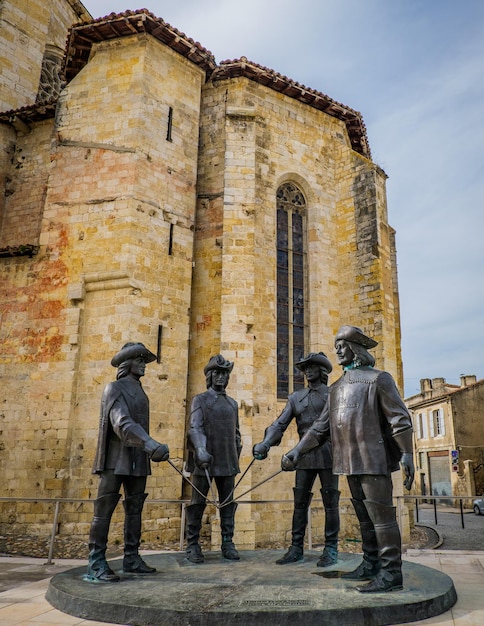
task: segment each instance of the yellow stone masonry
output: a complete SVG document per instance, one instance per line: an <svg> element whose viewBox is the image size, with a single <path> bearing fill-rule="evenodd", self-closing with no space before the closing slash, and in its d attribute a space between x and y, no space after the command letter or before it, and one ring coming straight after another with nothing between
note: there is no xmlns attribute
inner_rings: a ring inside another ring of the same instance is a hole
<svg viewBox="0 0 484 626"><path fill-rule="evenodd" d="M160 363L149 364L143 383L151 402L151 436L170 445L171 458L181 471L185 457L185 425L192 396L206 388L203 368L210 356L219 352L236 363L227 389L239 404L242 439L241 471L250 464L252 447L285 405L276 395L276 190L288 180L297 184L307 200L307 351L324 351L333 359L333 336L342 323L358 324L381 343L376 350L377 365L390 371L401 384L400 332L394 232L388 224L384 171L352 148L344 121L243 76L213 80L201 66L145 32L95 42L87 63L60 93L55 114L30 121L28 127L0 123L0 178L6 191L0 207L0 250L28 244L39 247L37 254L0 257L1 318L0 468L5 479L0 497L93 499L98 481L91 473L97 438L101 389L116 376L109 359L128 340L142 341L155 352L160 341ZM78 3L59 0L49 5L38 0L31 12L42 14L37 33L25 15L22 23L30 28L26 42L13 20L14 2L2 3L0 20L8 36L0 49L10 90L1 90L3 110L34 104L45 45L62 45L69 25L79 19ZM280 474L246 496L237 511L236 542L242 549L285 540L291 521L293 474ZM172 467L155 463L148 484L144 534L146 540L172 541L180 537L181 503L190 491ZM52 504L0 503L0 530L50 532ZM264 462L255 461L239 487L240 494L279 470L281 453L297 443L297 430L291 426L282 443ZM92 513L91 503L63 503L58 532L86 537ZM220 540L217 515L207 509L206 532L216 547ZM20 69L29 62L38 69L27 80ZM345 533L354 533L352 515L344 515ZM120 510L114 519L113 534L122 535ZM322 511L314 515L320 531ZM153 504L155 498L174 502ZM343 495L349 494L342 478Z"/></svg>

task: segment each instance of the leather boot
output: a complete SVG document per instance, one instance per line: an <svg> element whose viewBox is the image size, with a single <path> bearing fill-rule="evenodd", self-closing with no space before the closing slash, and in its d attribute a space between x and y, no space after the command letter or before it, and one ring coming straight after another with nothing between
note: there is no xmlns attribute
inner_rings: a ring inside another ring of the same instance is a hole
<svg viewBox="0 0 484 626"><path fill-rule="evenodd" d="M340 491L335 489L326 487L320 490L325 511L325 546L322 554L317 563L317 567L327 567L337 563L338 553L337 549L340 526L339 505Z"/></svg>
<svg viewBox="0 0 484 626"><path fill-rule="evenodd" d="M151 567L146 564L139 554L139 550L142 526L142 511L145 499L149 494L144 493L140 494L136 494L127 498L122 502L125 510L124 537L124 548L123 571L128 573L143 574L152 574L156 572L156 569Z"/></svg>
<svg viewBox="0 0 484 626"><path fill-rule="evenodd" d="M367 585L355 587L361 593L371 593L395 591L403 588L401 552L401 535L396 519L396 508L374 501L364 500L366 507L373 522L379 550L380 564L380 569L376 576Z"/></svg>
<svg viewBox="0 0 484 626"><path fill-rule="evenodd" d="M297 562L303 559L304 549L304 539L308 521L308 510L312 497L312 493L300 488L293 488L294 496L294 508L292 520L292 543L288 550L281 558L276 561L276 564L284 564Z"/></svg>
<svg viewBox="0 0 484 626"><path fill-rule="evenodd" d="M116 582L121 579L110 568L106 560L106 552L110 523L112 515L121 496L119 493L111 493L97 498L94 503L94 514L90 529L89 542L89 556L86 580L90 582Z"/></svg>
<svg viewBox="0 0 484 626"><path fill-rule="evenodd" d="M187 525L186 533L187 543L186 555L188 560L193 563L198 564L204 562L204 557L199 543L199 539L202 521L202 517L206 506L205 502L204 503L191 504L186 507Z"/></svg>
<svg viewBox="0 0 484 626"><path fill-rule="evenodd" d="M359 522L362 540L363 560L355 570L345 573L340 577L349 580L353 580L360 581L373 579L377 574L380 568L380 564L378 546L373 522L371 520L364 502L367 502L351 499Z"/></svg>
<svg viewBox="0 0 484 626"><path fill-rule="evenodd" d="M240 560L240 557L233 542L233 537L235 525L235 512L238 505L234 502L225 506L220 509L220 519L222 539L222 544L221 548L223 558L230 560Z"/></svg>

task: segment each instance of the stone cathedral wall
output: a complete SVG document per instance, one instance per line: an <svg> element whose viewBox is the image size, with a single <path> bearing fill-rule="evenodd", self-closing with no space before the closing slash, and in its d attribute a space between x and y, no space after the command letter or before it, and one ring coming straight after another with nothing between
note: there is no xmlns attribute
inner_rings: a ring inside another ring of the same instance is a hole
<svg viewBox="0 0 484 626"><path fill-rule="evenodd" d="M183 459L187 369L200 94L203 71L148 36L137 36L96 46L91 61L62 92L54 122L35 124L29 149L23 140L24 166L12 174L14 187L18 184L19 193L12 193L7 210L10 222L18 218L24 204L41 217L37 238L40 248L38 255L2 259L2 405L7 407L2 416L5 452L2 460L9 478L3 497L94 498L98 480L91 472L97 438L102 387L116 376L109 360L127 340L140 340L156 352L160 341L160 362L149 366L144 382L151 404L151 435L170 444L171 459L181 466ZM148 484L150 498L178 499L181 495L181 479L169 465L153 464L153 475ZM63 515L61 529L85 534L92 507L81 505ZM173 539L180 522L180 506L174 503L155 513L154 532L174 518L165 534ZM43 168L34 166L39 157L48 166L40 210L28 188L35 189ZM2 244L20 244L27 235L22 227L2 233ZM175 122L170 141L166 140L169 108L172 107ZM15 513L17 524L32 523L32 516ZM47 136L46 142L35 141L35 137Z"/></svg>
<svg viewBox="0 0 484 626"><path fill-rule="evenodd" d="M47 44L60 52L64 50L67 31L73 23L90 20L90 16L81 3L74 0L49 0L46 7L46 0L1 0L0 9L0 111L7 111L35 103L41 77L42 64Z"/></svg>
<svg viewBox="0 0 484 626"><path fill-rule="evenodd" d="M191 397L205 389L204 366L211 355L221 352L235 363L227 392L238 401L243 446L241 471L250 466L252 448L285 405L276 392L276 192L281 183L294 182L306 196L306 258L308 278L305 307L309 320L308 351L324 351L334 363L333 336L342 323L358 324L381 343L375 351L378 365L402 381L394 232L388 224L384 172L368 158L353 150L344 121L243 76L213 81L201 67L145 32L94 43L88 62L60 93L54 117L46 115L25 127L0 124L0 177L6 192L0 206L0 249L30 244L36 248L31 255L0 257L0 470L4 478L0 498L65 498L58 528L60 534L87 537L93 504L71 501L96 497L97 478L91 474L98 433L99 404L103 387L116 376L109 360L126 341L141 341L159 355L159 362L148 365L143 384L150 398L152 437L170 445L170 457L181 471L185 458L185 431ZM291 525L293 473L282 473L252 492L238 508L235 540L242 549L284 540ZM173 541L180 535L180 498L187 498L187 487L171 466L153 463L143 532L146 541ZM53 504L0 502L0 532L16 530L50 534ZM243 492L279 470L281 453L297 444L296 426L290 426L281 446L272 450L267 461L253 463L239 487ZM16 102L5 102L4 108L35 102L35 78ZM218 517L208 509L206 530L218 546ZM42 64L41 44L31 42L31 63ZM343 515L344 533L356 533L353 515ZM122 507L118 507L112 537L121 536ZM66 21L74 3L59 1ZM322 513L315 512L315 526L321 536ZM341 479L343 495L348 496L345 478ZM61 40L56 29L50 40ZM174 501L154 504L156 498ZM338 377L336 366L330 382Z"/></svg>
<svg viewBox="0 0 484 626"><path fill-rule="evenodd" d="M197 213L196 249L192 303L192 327L191 358L193 393L203 385L201 370L210 354L219 350L236 363L229 384L239 403L244 448L241 459L242 471L250 464L252 445L263 438L264 429L276 418L285 404L276 397L276 243L275 202L277 187L287 180L298 184L307 199L307 261L309 280L306 305L309 317L308 351L324 351L334 363L333 336L343 322L361 325L382 342L377 358L381 367L390 370L398 381L400 368L394 347L398 326L395 276L391 272L393 255L386 212L385 175L376 165L350 148L344 123L243 77L214 83L210 81L203 89ZM257 541L278 541L290 527L291 504L251 505ZM294 423L288 430L280 447L272 449L267 461L254 463L240 486L252 487L279 470L281 453L297 444L298 437ZM253 500L291 500L294 474L281 474L249 494ZM340 478L343 495L349 497L345 477ZM239 506L238 517L250 506L246 504ZM313 503L320 501L317 484ZM339 376L336 366L330 381Z"/></svg>

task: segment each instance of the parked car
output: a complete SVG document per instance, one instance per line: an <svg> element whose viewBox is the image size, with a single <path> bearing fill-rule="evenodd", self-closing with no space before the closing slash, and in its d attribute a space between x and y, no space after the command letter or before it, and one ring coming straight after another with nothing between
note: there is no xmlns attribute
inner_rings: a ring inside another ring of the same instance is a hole
<svg viewBox="0 0 484 626"><path fill-rule="evenodd" d="M483 515L484 513L484 495L480 498L476 499L473 501L473 505L474 513L477 515Z"/></svg>

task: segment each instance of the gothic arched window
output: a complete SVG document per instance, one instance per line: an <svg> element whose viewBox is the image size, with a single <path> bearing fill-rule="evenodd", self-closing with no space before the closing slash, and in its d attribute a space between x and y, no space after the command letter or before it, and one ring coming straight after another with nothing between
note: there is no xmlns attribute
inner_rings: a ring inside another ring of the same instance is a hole
<svg viewBox="0 0 484 626"><path fill-rule="evenodd" d="M287 398L288 394L304 386L304 374L293 365L303 358L305 350L306 323L305 316L305 230L306 202L302 192L293 182L286 182L277 190L277 394L278 398Z"/></svg>

